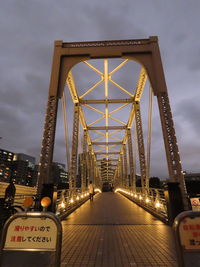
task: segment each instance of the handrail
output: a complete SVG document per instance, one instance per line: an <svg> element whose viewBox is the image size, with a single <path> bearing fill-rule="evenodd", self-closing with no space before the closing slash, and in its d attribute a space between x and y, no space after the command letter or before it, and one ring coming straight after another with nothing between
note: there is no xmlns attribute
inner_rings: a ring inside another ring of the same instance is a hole
<svg viewBox="0 0 200 267"><path fill-rule="evenodd" d="M145 191L141 188L137 187L135 192L129 188L118 188L114 191L120 193L150 212L154 215L158 217L163 221L168 224L168 217L167 206L164 194L164 190L162 189L149 188L149 189Z"/></svg>

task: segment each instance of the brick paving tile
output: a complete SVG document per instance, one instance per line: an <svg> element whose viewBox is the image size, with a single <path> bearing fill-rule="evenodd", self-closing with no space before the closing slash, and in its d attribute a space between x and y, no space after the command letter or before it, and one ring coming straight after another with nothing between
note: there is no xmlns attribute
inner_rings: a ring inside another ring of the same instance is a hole
<svg viewBox="0 0 200 267"><path fill-rule="evenodd" d="M90 267L126 267L130 266L135 267L145 266L152 267L164 266L171 267L178 267L172 229L124 197L119 194L111 193L103 193L95 196L94 202L87 202L70 215L62 222L63 228L62 261L61 267L75 266L83 267L85 266Z"/></svg>

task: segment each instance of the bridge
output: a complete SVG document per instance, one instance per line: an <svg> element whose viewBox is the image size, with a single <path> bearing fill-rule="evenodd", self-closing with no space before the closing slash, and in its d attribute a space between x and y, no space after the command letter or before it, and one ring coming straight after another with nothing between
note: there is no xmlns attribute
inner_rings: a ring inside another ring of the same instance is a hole
<svg viewBox="0 0 200 267"><path fill-rule="evenodd" d="M62 220L63 232L63 242L61 266L178 266L171 226L175 217L182 211L191 209L185 184L166 84L159 49L157 37L151 37L147 39L93 42L66 43L61 41L55 41L52 68L40 159L39 170L35 197L35 210L40 209L39 199L48 195L52 201L50 209ZM152 136L152 111L154 98L157 99L160 121L169 176L168 183L165 188L157 189L149 187ZM64 125L64 135L66 150L66 161L69 172L69 189L58 190L51 185L50 176L56 133L58 109L62 109ZM128 65L132 70L131 81L136 83L127 89L123 72ZM96 193L93 201L89 201L88 185L91 180ZM148 101L144 102L148 119L142 120L143 96L148 91ZM111 185L113 192L101 192L105 184ZM148 122L146 140L144 140L143 121ZM81 188L76 187L77 173L81 178ZM139 176L142 186L136 187L136 181ZM71 143L69 139L68 128L72 128ZM69 104L69 94L71 99L71 104ZM71 105L73 112L69 112Z"/></svg>

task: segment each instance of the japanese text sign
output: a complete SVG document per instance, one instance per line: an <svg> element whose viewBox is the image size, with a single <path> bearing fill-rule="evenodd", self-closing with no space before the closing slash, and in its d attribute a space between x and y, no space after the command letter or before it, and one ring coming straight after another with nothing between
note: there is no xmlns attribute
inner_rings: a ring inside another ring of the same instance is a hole
<svg viewBox="0 0 200 267"><path fill-rule="evenodd" d="M12 221L8 226L4 249L14 250L25 249L32 249L51 250L56 250L57 234L57 226L55 222L50 218L28 217L19 217Z"/></svg>
<svg viewBox="0 0 200 267"><path fill-rule="evenodd" d="M200 217L196 217L192 218L190 217L186 217L181 221L179 226L180 242L184 250L200 250Z"/></svg>

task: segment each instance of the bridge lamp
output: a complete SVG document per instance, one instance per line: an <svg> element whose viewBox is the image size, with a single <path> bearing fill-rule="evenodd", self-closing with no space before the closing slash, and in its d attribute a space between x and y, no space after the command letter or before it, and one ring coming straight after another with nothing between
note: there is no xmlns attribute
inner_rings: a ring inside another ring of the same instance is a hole
<svg viewBox="0 0 200 267"><path fill-rule="evenodd" d="M145 201L146 203L150 203L148 202L150 201L147 197Z"/></svg>
<svg viewBox="0 0 200 267"><path fill-rule="evenodd" d="M63 202L60 204L61 208L65 208L65 203Z"/></svg>
<svg viewBox="0 0 200 267"><path fill-rule="evenodd" d="M76 200L79 200L80 199L78 195L76 198Z"/></svg>
<svg viewBox="0 0 200 267"><path fill-rule="evenodd" d="M75 201L72 199L70 199L70 203L73 203Z"/></svg>
<svg viewBox="0 0 200 267"><path fill-rule="evenodd" d="M84 197L82 193L81 198L83 198Z"/></svg>
<svg viewBox="0 0 200 267"><path fill-rule="evenodd" d="M140 194L139 199L142 200L142 196Z"/></svg>
<svg viewBox="0 0 200 267"><path fill-rule="evenodd" d="M137 194L135 194L134 197L137 198Z"/></svg>
<svg viewBox="0 0 200 267"><path fill-rule="evenodd" d="M160 208L161 205L160 202L156 202L155 205L156 208Z"/></svg>

